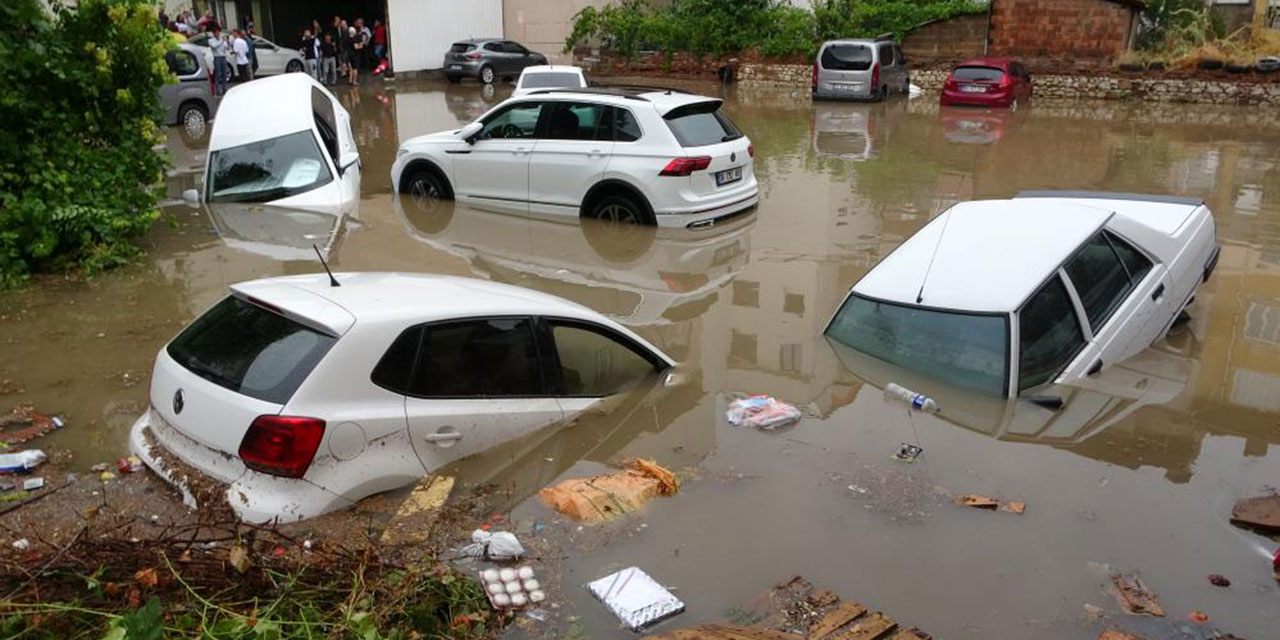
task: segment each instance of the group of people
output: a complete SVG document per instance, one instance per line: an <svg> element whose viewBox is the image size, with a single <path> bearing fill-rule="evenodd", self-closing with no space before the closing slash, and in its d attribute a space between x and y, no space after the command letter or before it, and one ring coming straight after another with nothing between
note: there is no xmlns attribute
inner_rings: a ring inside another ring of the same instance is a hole
<svg viewBox="0 0 1280 640"><path fill-rule="evenodd" d="M311 73L320 83L335 84L341 77L352 85L358 84L359 69L370 69L383 64L386 55L387 35L386 28L382 21L375 19L372 28L367 26L363 18L357 18L350 24L340 16L334 16L328 29L322 29L319 20L313 20L310 28L303 28L301 52Z"/></svg>
<svg viewBox="0 0 1280 640"><path fill-rule="evenodd" d="M173 20L161 9L158 15L159 22L163 28L173 33L175 38L184 41L189 37L204 32L208 33L207 45L212 53L214 87L216 95L224 95L232 78L232 64L239 82L251 81L259 68L254 42L254 29L251 21L244 29L232 29L230 36L225 35L211 12L197 19L193 12L183 11Z"/></svg>

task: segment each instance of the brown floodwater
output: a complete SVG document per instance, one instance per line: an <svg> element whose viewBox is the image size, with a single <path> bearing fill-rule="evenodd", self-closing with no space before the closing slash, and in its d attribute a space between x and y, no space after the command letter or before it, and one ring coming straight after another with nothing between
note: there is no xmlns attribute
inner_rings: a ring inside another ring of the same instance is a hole
<svg viewBox="0 0 1280 640"><path fill-rule="evenodd" d="M362 207L350 218L189 209L176 197L199 180L203 138L171 131L170 204L143 243L147 255L137 264L86 280L39 279L29 290L0 294L0 406L23 402L65 417L68 427L41 440L40 447L70 449L81 468L123 452L127 428L144 406L151 361L164 342L238 280L318 270L309 245L327 246L334 269L420 271L474 276L539 289L588 305L628 325L683 363L688 382L637 398L621 398L574 426L533 436L456 465L462 480L500 485L513 521L558 521L536 498L537 489L562 479L601 472L623 457L649 456L689 477L681 491L603 529L550 528L571 534L544 543L557 550L554 628L532 627L531 635L628 637L580 585L625 566L640 566L683 598L689 609L658 630L723 619L771 585L794 574L944 638L1094 638L1104 623L1159 638L1206 638L1214 627L1252 638L1277 638L1280 597L1267 557L1276 543L1227 524L1231 503L1280 485L1280 341L1280 120L1270 108L1043 101L1016 113L940 109L928 99L877 105L812 103L803 92L724 90L729 113L755 143L762 196L758 213L713 230L618 233L578 222L533 220L455 206L421 209L393 198L388 172L400 140L471 121L510 91L426 83L337 91L352 114L364 164ZM1219 266L1190 309L1191 321L1151 349L1082 387L1057 389L1066 402L1059 412L969 394L853 356L822 338L825 323L851 283L933 216L956 201L1010 196L1023 189L1088 189L1202 196L1214 211L1223 250ZM803 408L805 420L778 433L730 427L723 414L734 393L768 393ZM1104 588L1109 570L1141 573L1170 614L1163 620L1123 616ZM879 388L891 380L936 396L941 414L909 416L884 400ZM960 508L949 496L975 492L1028 503L1021 516ZM888 455L905 441L925 449L914 465L891 461ZM1214 572L1231 578L1229 590L1208 584ZM1211 616L1205 627L1186 620L1193 609ZM1088 618L1085 603L1103 608L1105 620Z"/></svg>

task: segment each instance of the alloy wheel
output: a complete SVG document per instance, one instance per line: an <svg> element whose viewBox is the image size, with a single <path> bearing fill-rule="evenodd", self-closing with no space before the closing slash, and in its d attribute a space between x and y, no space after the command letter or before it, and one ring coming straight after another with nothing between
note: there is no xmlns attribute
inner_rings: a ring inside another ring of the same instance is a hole
<svg viewBox="0 0 1280 640"><path fill-rule="evenodd" d="M604 221L620 224L628 224L637 225L641 223L636 213L631 208L618 204L609 204L600 210L599 214L599 218Z"/></svg>
<svg viewBox="0 0 1280 640"><path fill-rule="evenodd" d="M491 84L494 82L495 76L493 69L490 67L486 67L481 70L481 80L486 84Z"/></svg>

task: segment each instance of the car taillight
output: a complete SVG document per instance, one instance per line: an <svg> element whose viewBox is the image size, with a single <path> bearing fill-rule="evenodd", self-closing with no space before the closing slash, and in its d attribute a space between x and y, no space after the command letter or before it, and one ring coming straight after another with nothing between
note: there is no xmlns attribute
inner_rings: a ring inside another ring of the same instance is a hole
<svg viewBox="0 0 1280 640"><path fill-rule="evenodd" d="M872 91L876 91L879 87L880 81L880 66L878 62L873 64L872 69L871 79Z"/></svg>
<svg viewBox="0 0 1280 640"><path fill-rule="evenodd" d="M478 51L472 51L474 52L467 53L464 57L470 60L479 60L481 57L481 53Z"/></svg>
<svg viewBox="0 0 1280 640"><path fill-rule="evenodd" d="M1001 76L998 85L1002 88L1009 88L1012 84L1012 79L1006 74Z"/></svg>
<svg viewBox="0 0 1280 640"><path fill-rule="evenodd" d="M754 145L753 143L749 143L748 150L749 157L754 158L755 152Z"/></svg>
<svg viewBox="0 0 1280 640"><path fill-rule="evenodd" d="M819 80L819 67L817 61L812 64L812 74L811 80L813 89L817 89Z"/></svg>
<svg viewBox="0 0 1280 640"><path fill-rule="evenodd" d="M711 160L710 156L699 156L695 157L686 157L676 158L670 161L660 173L659 176L666 176L679 177L688 176L695 171L703 170L709 167Z"/></svg>
<svg viewBox="0 0 1280 640"><path fill-rule="evenodd" d="M326 423L318 418L286 416L264 415L256 418L242 440L238 455L247 467L256 471L283 477L300 478L304 475L312 462L322 439Z"/></svg>
<svg viewBox="0 0 1280 640"><path fill-rule="evenodd" d="M944 88L953 89L957 87L957 82L954 76L949 76L944 83Z"/></svg>

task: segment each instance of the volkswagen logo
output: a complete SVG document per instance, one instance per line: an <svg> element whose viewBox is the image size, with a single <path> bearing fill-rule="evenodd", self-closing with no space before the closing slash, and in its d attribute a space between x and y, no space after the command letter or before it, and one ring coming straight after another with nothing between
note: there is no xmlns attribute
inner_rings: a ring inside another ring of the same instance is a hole
<svg viewBox="0 0 1280 640"><path fill-rule="evenodd" d="M732 152L730 156L730 160L731 162L735 162L736 160L736 152Z"/></svg>
<svg viewBox="0 0 1280 640"><path fill-rule="evenodd" d="M175 415L179 414L183 411L185 403L182 390L180 389L175 392L172 402L172 405Z"/></svg>

